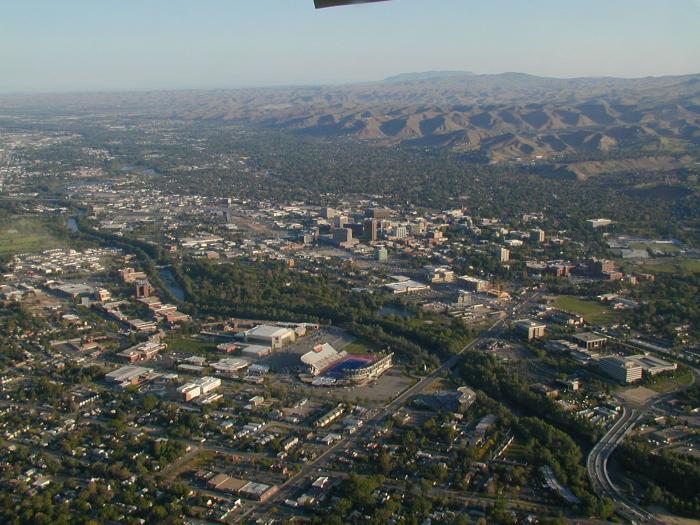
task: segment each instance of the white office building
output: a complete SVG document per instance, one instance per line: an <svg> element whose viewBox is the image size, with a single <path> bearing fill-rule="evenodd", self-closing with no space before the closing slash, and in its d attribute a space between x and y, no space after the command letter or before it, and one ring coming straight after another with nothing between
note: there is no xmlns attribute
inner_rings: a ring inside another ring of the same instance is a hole
<svg viewBox="0 0 700 525"><path fill-rule="evenodd" d="M639 364L620 356L611 356L600 359L599 364L603 372L620 382L627 384L635 382L642 379L643 369Z"/></svg>

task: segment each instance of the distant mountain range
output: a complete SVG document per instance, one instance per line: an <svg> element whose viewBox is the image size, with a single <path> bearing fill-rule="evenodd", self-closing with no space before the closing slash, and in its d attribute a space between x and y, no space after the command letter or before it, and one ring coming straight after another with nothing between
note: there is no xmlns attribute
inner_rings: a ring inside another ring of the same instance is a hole
<svg viewBox="0 0 700 525"><path fill-rule="evenodd" d="M318 136L368 141L379 144L442 148L469 153L490 163L517 159L526 160L540 156L553 159L599 160L615 155L625 158L661 158L673 158L675 164L687 164L700 147L700 74L629 79L613 78L547 78L520 73L480 74L458 71L433 71L402 74L376 82L329 86L296 86L252 89L106 94L42 97L45 104L62 104L77 111L115 111L155 115L188 120L238 121L291 130ZM36 104L36 97L15 97L14 105Z"/></svg>
<svg viewBox="0 0 700 525"><path fill-rule="evenodd" d="M190 119L244 120L329 137L346 137L391 145L397 144L432 147L445 147L461 151L478 152L491 161L501 161L519 157L576 155L633 149L640 153L672 152L700 144L700 75L630 79L606 78L555 79L516 73L485 75L455 71L438 71L397 75L379 82L338 86L294 87L231 91L207 94L195 104L186 104L175 109L172 116Z"/></svg>

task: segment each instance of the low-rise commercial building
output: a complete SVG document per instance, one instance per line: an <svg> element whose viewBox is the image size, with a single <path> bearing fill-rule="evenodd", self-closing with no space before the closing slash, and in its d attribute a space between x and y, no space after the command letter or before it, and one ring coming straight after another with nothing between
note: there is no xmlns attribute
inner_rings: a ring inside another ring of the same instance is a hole
<svg viewBox="0 0 700 525"><path fill-rule="evenodd" d="M319 428L325 427L331 423L344 413L345 409L344 405L340 404L333 409L328 412L322 416L314 422L314 427Z"/></svg>
<svg viewBox="0 0 700 525"><path fill-rule="evenodd" d="M446 266L433 266L431 265L424 268L425 273L428 280L433 283L449 283L454 282L455 278L455 274L453 270Z"/></svg>
<svg viewBox="0 0 700 525"><path fill-rule="evenodd" d="M207 376L195 381L184 385L178 388L178 392L182 395L185 401L189 401L212 391L221 385L221 379L213 377Z"/></svg>
<svg viewBox="0 0 700 525"><path fill-rule="evenodd" d="M613 223L611 219L602 218L598 218L596 219L590 219L586 221L589 225L591 228L595 229L607 226Z"/></svg>
<svg viewBox="0 0 700 525"><path fill-rule="evenodd" d="M607 338L604 336L590 332L583 332L581 333L577 333L572 336L575 341L578 345L586 350L590 351L599 349L603 347L607 342Z"/></svg>
<svg viewBox="0 0 700 525"><path fill-rule="evenodd" d="M105 381L116 383L122 386L125 386L139 384L144 379L154 372L152 369L135 366L124 366L105 375Z"/></svg>
<svg viewBox="0 0 700 525"><path fill-rule="evenodd" d="M463 284L468 291L477 292L482 292L488 290L490 286L489 282L485 280L465 275L466 276L460 276L459 279Z"/></svg>
<svg viewBox="0 0 700 525"><path fill-rule="evenodd" d="M393 293L398 295L398 294L418 292L431 289L429 285L416 281L404 276L392 276L392 278L395 282L385 284L384 287Z"/></svg>
<svg viewBox="0 0 700 525"><path fill-rule="evenodd" d="M637 364L642 367L644 373L653 376L665 372L671 372L677 370L677 364L669 362L648 354L639 354L628 357L627 360Z"/></svg>
<svg viewBox="0 0 700 525"><path fill-rule="evenodd" d="M156 341L146 341L117 353L117 356L131 363L153 359L165 345Z"/></svg>
<svg viewBox="0 0 700 525"><path fill-rule="evenodd" d="M224 377L236 377L250 365L250 362L243 359L233 358L225 358L211 365L217 375Z"/></svg>

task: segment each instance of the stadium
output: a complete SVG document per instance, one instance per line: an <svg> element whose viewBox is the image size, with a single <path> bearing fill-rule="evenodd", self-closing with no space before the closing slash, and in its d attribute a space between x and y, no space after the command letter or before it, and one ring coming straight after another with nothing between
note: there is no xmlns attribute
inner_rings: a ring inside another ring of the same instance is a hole
<svg viewBox="0 0 700 525"><path fill-rule="evenodd" d="M307 373L299 375L302 381L308 382L315 386L349 385L347 384L358 385L376 379L392 366L393 353L386 355L354 355L335 350L331 345L325 343L315 347L312 351L302 356L301 360L307 367Z"/></svg>

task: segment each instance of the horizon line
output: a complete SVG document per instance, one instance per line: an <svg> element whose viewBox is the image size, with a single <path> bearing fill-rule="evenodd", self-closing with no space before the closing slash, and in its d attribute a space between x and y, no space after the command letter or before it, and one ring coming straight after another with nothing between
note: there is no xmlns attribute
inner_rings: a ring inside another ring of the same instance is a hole
<svg viewBox="0 0 700 525"><path fill-rule="evenodd" d="M432 70L414 71L392 74L381 79L369 80L347 80L319 81L311 83L281 83L241 85L234 86L180 87L107 88L83 89L78 88L38 90L11 90L5 91L0 88L0 96L30 96L53 95L121 94L132 93L220 91L232 91L305 88L341 87L384 83L403 76L420 75L460 74L481 77L513 75L519 75L548 80L561 80L565 81L584 80L614 80L629 81L649 79L678 78L700 76L700 71L677 74L671 74L628 76L600 75L566 76L549 76L510 70L496 73L477 73L467 70L446 70Z"/></svg>

